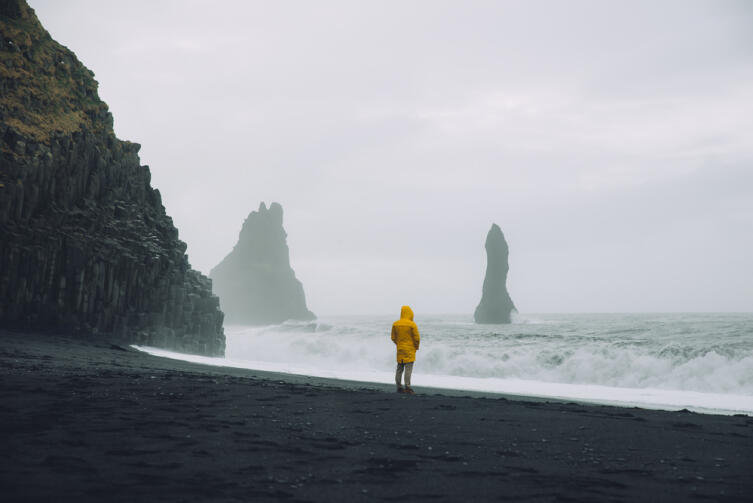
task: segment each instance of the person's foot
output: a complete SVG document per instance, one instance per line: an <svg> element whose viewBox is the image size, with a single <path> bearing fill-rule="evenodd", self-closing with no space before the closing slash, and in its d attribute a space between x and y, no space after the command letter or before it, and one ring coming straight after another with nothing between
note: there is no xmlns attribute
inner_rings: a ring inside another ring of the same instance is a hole
<svg viewBox="0 0 753 503"><path fill-rule="evenodd" d="M406 392L404 388L401 386L397 386L397 393L404 393Z"/></svg>
<svg viewBox="0 0 753 503"><path fill-rule="evenodd" d="M404 393L409 394L415 394L414 390L410 387L406 386Z"/></svg>

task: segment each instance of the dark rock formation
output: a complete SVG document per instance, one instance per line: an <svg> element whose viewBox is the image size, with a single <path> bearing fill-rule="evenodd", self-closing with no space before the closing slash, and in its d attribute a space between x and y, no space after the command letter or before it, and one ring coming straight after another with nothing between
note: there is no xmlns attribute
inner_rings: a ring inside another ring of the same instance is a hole
<svg viewBox="0 0 753 503"><path fill-rule="evenodd" d="M244 223L237 243L232 251L210 273L216 292L220 297L222 306L229 322L254 325L275 324L291 319L298 320L311 320L316 316L307 309L302 285L291 268L285 230L282 225L284 209L277 203L272 203L268 210L262 201L258 210L250 213Z"/></svg>
<svg viewBox="0 0 753 503"><path fill-rule="evenodd" d="M485 246L487 253L487 268L483 286L481 301L475 311L474 318L476 323L484 324L511 323L511 313L516 310L507 290L506 283L509 268L508 261L509 249L499 225L493 224L487 236Z"/></svg>
<svg viewBox="0 0 753 503"><path fill-rule="evenodd" d="M211 281L190 268L183 244L170 217L166 215L159 192L150 186L150 168L140 165L137 144L118 140L113 133L111 113L97 95L97 83L73 53L50 38L24 0L0 0L0 326L73 332L199 354L223 355L225 344L219 299L211 293Z"/></svg>

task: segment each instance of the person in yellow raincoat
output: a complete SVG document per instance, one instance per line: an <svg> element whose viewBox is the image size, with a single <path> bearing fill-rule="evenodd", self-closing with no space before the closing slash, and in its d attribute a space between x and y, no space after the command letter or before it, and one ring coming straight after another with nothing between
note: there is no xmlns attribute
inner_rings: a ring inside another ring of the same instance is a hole
<svg viewBox="0 0 753 503"><path fill-rule="evenodd" d="M397 348L397 366L395 378L398 393L406 393L413 394L414 392L411 387L411 377L416 354L420 344L420 335L416 324L413 320L414 314L409 306L402 306L400 319L392 324L391 339L395 344ZM401 384L403 372L405 372L405 389Z"/></svg>

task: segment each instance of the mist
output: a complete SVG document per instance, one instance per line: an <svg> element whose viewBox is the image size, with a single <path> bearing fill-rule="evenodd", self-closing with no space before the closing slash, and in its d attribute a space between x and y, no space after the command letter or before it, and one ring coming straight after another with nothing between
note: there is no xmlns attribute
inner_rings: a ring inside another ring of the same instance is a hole
<svg viewBox="0 0 753 503"><path fill-rule="evenodd" d="M262 201L282 203L292 266L305 289L308 306L319 315L397 313L401 304L410 304L417 313L472 313L480 298L485 266L484 238L492 222L499 224L510 246L508 289L522 312L751 311L753 268L753 9L743 1L610 2L373 2L162 2L30 1L45 27L95 72L101 98L110 105L118 137L142 144L140 155L187 245L192 266L206 274L231 251L247 214Z"/></svg>

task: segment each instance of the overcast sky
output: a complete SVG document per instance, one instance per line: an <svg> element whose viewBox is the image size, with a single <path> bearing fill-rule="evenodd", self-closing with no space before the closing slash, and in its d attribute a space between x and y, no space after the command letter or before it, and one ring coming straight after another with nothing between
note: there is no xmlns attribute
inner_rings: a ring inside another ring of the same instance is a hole
<svg viewBox="0 0 753 503"><path fill-rule="evenodd" d="M102 98L110 105L118 137L141 143L141 161L151 167L152 181L186 243L192 265L206 274L234 247L244 218L263 201L283 204L293 267L304 286L309 306L317 315L396 313L407 302L419 313L472 313L480 298L485 265L484 239L493 221L500 225L510 245L509 292L521 312L709 311L752 311L753 288L753 3L745 1L458 1L286 2L30 0L45 28L96 74Z"/></svg>

